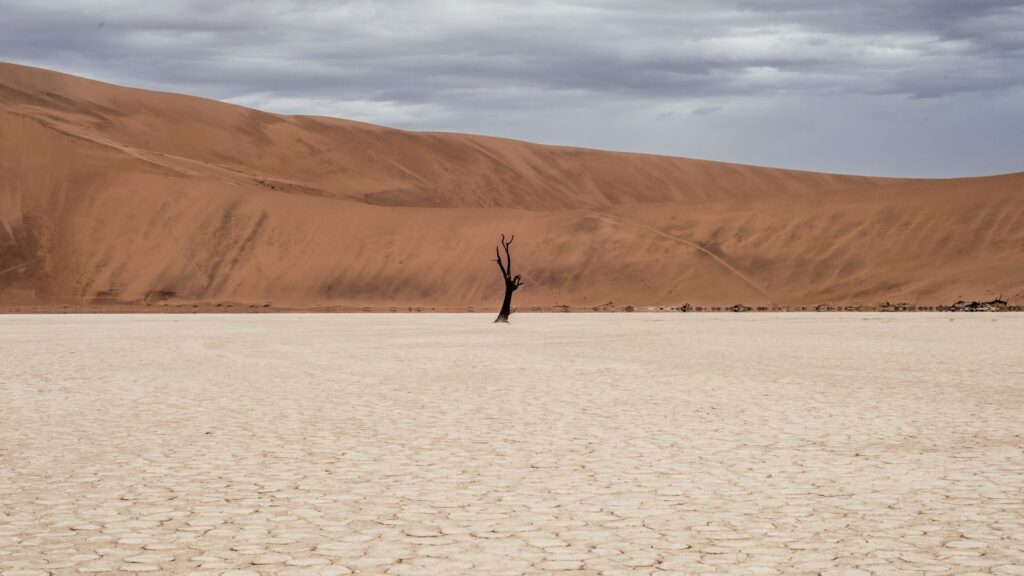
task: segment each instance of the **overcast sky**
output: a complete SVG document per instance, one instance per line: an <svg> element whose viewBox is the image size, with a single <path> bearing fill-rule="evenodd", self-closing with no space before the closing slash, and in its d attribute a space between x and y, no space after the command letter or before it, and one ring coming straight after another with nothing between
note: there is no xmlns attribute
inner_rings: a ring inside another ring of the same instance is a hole
<svg viewBox="0 0 1024 576"><path fill-rule="evenodd" d="M480 133L547 143L647 152L824 171L902 176L959 176L1024 171L1024 0L774 0L476 0L282 1L0 0L0 60L45 67L120 84L194 94L282 113L331 115L410 129Z"/></svg>

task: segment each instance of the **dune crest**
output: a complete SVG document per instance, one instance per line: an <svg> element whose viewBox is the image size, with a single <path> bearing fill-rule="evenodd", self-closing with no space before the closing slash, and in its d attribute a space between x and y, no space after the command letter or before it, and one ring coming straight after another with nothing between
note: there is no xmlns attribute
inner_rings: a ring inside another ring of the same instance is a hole
<svg viewBox="0 0 1024 576"><path fill-rule="evenodd" d="M194 97L126 88L29 67L0 63L0 307L231 305L292 308L359 307L491 308L500 303L502 280L490 259L500 232L515 232L524 288L515 295L519 309L556 306L728 304L795 306L872 304L883 300L933 304L1000 295L1014 303L1024 300L1024 174L945 180L888 179L813 173L659 156L546 146L484 136L409 132L331 118L277 115Z"/></svg>

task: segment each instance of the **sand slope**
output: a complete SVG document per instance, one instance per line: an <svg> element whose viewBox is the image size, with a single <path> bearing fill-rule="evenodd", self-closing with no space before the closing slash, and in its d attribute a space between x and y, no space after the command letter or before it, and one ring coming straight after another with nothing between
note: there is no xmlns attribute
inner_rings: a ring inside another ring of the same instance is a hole
<svg viewBox="0 0 1024 576"><path fill-rule="evenodd" d="M417 306L444 308L496 305L502 282L491 259L498 232L517 233L513 256L527 284L517 295L518 306L677 305L683 303L768 305L869 304L888 299L938 305L958 297L1024 299L1024 174L953 180L878 179L762 168L687 159L548 146L470 135L408 132L330 118L275 115L199 98L125 88L29 67L0 64L0 306L146 304L160 306L224 303L284 307L349 306Z"/></svg>

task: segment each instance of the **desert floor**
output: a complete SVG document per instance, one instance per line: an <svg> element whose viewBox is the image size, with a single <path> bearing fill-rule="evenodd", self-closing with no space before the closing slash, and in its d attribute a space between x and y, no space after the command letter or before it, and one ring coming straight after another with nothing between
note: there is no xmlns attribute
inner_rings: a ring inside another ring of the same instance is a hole
<svg viewBox="0 0 1024 576"><path fill-rule="evenodd" d="M47 574L142 572L214 574L537 574L568 570L583 574L1024 574L1024 315L872 314L520 314L507 326L491 325L489 315L168 315L0 316L0 574Z"/></svg>

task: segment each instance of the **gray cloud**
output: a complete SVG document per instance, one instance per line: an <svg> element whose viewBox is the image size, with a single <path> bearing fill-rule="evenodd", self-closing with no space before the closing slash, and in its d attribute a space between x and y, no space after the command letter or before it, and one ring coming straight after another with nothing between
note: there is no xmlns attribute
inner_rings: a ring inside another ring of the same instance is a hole
<svg viewBox="0 0 1024 576"><path fill-rule="evenodd" d="M191 0L145 3L122 0L67 0L49 5L30 0L0 0L0 59L52 68L118 83L196 94L280 112L334 115L412 129L468 131L554 143L644 151L821 170L902 175L961 175L1024 170L1018 157L1024 143L1024 0L869 0L847 3L796 0L715 2L699 0L536 0L244 1L213 3Z"/></svg>
<svg viewBox="0 0 1024 576"><path fill-rule="evenodd" d="M704 116L708 115L713 114L722 110L722 107L718 106L703 106L693 110L691 113L696 116Z"/></svg>

